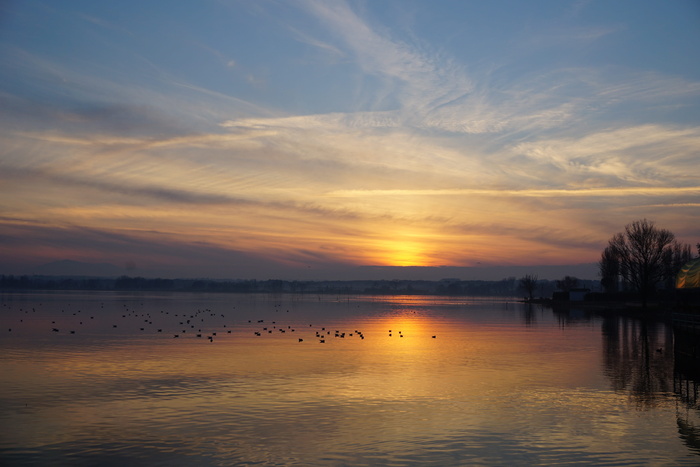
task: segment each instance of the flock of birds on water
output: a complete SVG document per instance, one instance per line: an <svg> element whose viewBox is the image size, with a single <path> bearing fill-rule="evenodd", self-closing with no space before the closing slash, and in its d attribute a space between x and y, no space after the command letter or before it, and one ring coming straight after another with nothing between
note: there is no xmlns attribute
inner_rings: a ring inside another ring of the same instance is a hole
<svg viewBox="0 0 700 467"><path fill-rule="evenodd" d="M111 327L112 331L126 328L131 332L147 333L172 334L172 338L177 338L193 336L198 339L205 339L211 342L222 335L233 334L234 327L249 331L256 337L273 334L294 334L299 343L309 340L302 329L313 332L313 337L321 344L332 338L336 339L357 338L364 340L366 336L359 330L345 331L324 326L309 326L278 325L277 320L261 319L250 319L238 324L224 323L227 319L226 314L213 312L209 307L192 313L172 313L162 310L158 313L140 312L123 303L119 314L106 313L112 322ZM46 324L46 331L59 334L75 334L86 328L105 328L103 313L85 313L80 309L72 310L60 309L60 315L49 318L37 317L37 307L15 307L11 304L2 303L3 315L8 318L10 326L5 330L9 333L19 330L31 323L36 328L38 323ZM402 331L389 329L388 337L405 337ZM280 311L281 304L274 304L276 313ZM100 309L104 309L104 303L100 303ZM58 314L55 310L52 315Z"/></svg>

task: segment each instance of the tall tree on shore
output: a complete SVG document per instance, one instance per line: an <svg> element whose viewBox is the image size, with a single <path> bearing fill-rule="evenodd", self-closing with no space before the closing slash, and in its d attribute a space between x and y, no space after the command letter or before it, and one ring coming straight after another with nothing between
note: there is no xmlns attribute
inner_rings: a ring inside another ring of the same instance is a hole
<svg viewBox="0 0 700 467"><path fill-rule="evenodd" d="M538 276L536 275L532 275L528 274L521 278L519 282L520 288L528 294L529 300L532 300L534 292L537 286Z"/></svg>
<svg viewBox="0 0 700 467"><path fill-rule="evenodd" d="M646 307L648 299L655 290L657 284L667 277L670 269L666 264L667 259L673 256L672 250L675 238L674 234L665 229L656 228L654 222L644 219L630 223L626 226L624 232L617 233L609 241L608 246L603 253L603 258L616 261L619 266L619 275L638 292L643 306ZM601 276L608 277L609 271L604 271L601 266Z"/></svg>

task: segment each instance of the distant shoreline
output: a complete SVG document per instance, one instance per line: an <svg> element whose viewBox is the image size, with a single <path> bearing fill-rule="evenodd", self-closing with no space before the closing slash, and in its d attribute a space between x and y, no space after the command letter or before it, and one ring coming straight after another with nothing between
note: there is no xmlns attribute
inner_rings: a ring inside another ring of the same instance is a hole
<svg viewBox="0 0 700 467"><path fill-rule="evenodd" d="M515 297L522 296L517 279L513 277L496 281L490 280L461 280L457 279L429 280L316 280L293 281L273 279L263 280L173 279L132 277L127 276L113 277L71 276L28 276L0 275L0 292L36 290L61 291L79 290L84 291L154 291L187 292L254 293L329 294L404 295L429 295L494 296ZM556 288L556 281L541 280L537 285L542 296L550 295ZM598 281L582 281L588 287L598 287Z"/></svg>

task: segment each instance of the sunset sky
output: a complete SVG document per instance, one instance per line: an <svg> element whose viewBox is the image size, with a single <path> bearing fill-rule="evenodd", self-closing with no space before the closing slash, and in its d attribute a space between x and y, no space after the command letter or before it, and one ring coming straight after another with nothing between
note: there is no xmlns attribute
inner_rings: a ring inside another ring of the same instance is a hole
<svg viewBox="0 0 700 467"><path fill-rule="evenodd" d="M700 240L700 6L698 1L254 1L28 1L0 1L0 273L19 273L58 259L115 264L127 273L176 277L362 279L363 266L460 266L473 268L596 263L608 239L630 222L646 218L675 233L679 240L694 245Z"/></svg>

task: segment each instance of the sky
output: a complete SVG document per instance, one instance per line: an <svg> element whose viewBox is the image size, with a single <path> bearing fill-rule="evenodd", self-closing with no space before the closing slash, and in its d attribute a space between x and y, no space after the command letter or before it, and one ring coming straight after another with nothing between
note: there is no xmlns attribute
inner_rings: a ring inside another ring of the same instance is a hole
<svg viewBox="0 0 700 467"><path fill-rule="evenodd" d="M679 241L695 245L700 239L700 2L696 0L654 1L346 1L283 0L119 1L0 1L0 273L21 273L56 260L114 264L131 275L177 277L319 279L363 279L369 270L399 277L406 266L461 268L471 271L596 263L609 239L631 222L645 218L673 232Z"/></svg>

